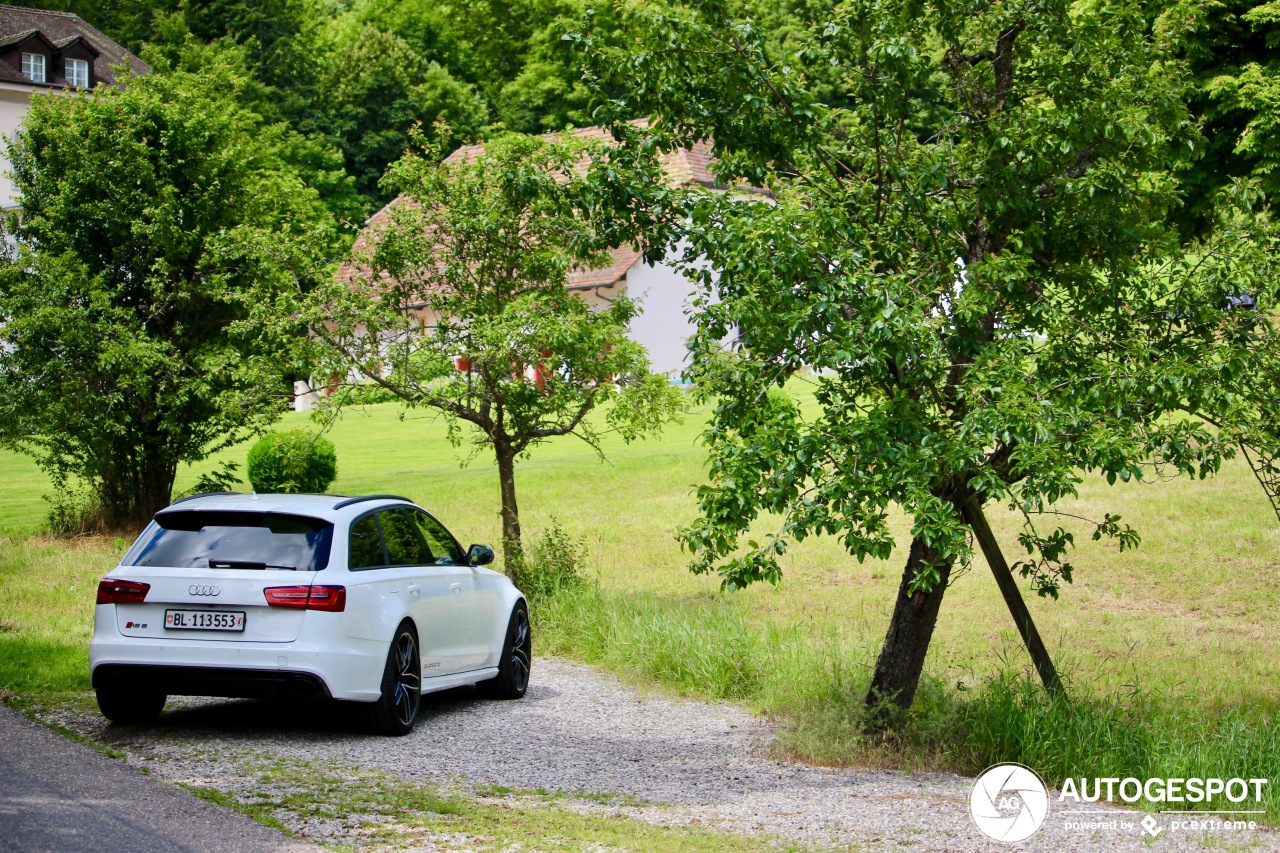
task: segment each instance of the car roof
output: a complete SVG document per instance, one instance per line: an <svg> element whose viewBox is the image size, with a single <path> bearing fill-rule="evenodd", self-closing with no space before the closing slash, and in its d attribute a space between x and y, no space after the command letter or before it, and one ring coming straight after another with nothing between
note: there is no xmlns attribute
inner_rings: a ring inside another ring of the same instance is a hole
<svg viewBox="0 0 1280 853"><path fill-rule="evenodd" d="M391 495L375 495L352 497L337 495L293 494L253 494L217 493L186 498L175 502L161 512L204 510L286 513L307 516L332 521L382 506L393 505L412 505L409 499Z"/></svg>

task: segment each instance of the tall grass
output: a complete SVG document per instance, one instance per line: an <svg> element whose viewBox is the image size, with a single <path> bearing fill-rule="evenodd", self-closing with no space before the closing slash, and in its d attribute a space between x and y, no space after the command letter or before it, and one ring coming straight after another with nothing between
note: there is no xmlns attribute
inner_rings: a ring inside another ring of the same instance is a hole
<svg viewBox="0 0 1280 853"><path fill-rule="evenodd" d="M1056 788L1067 778L1280 778L1280 733L1274 708L1214 707L1191 695L1155 695L1135 690L1115 699L1098 694L1092 686L1070 683L1070 700L1053 700L1026 673L1007 670L963 690L926 675L913 710L893 736L869 735L863 724L870 665L875 651L831 633L819 637L750 621L742 610L719 602L692 603L645 593L627 593L587 584L559 589L532 602L538 653L568 656L606 667L638 681L656 682L679 694L710 700L743 700L780 721L779 748L789 755L818 763L978 772L994 763L1011 761L1028 765ZM1267 785L1263 805L1268 823L1280 822L1280 786ZM1222 802L1184 805L1190 809L1222 808Z"/></svg>
<svg viewBox="0 0 1280 853"><path fill-rule="evenodd" d="M1041 688L1023 676L1005 675L988 682L968 700L946 695L936 713L920 717L911 735L939 749L950 742L952 755L960 766L974 771L999 761L1015 761L1030 766L1056 787L1067 777L1079 778L1267 778L1271 783L1263 787L1263 804L1268 822L1280 820L1280 732L1275 709L1241 707L1211 708L1193 696L1153 695L1136 691L1125 698L1101 698L1086 688L1076 690L1069 700L1050 700ZM1179 806L1188 809L1239 808L1219 799L1215 802Z"/></svg>
<svg viewBox="0 0 1280 853"><path fill-rule="evenodd" d="M18 693L57 692L89 688L88 651L97 583L119 558L125 543L99 539L78 540L72 548L62 541L27 538L0 537L0 690Z"/></svg>

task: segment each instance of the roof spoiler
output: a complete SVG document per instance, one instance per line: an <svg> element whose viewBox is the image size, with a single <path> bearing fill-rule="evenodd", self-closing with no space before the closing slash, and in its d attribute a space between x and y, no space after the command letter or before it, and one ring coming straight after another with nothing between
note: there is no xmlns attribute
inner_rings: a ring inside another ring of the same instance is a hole
<svg viewBox="0 0 1280 853"><path fill-rule="evenodd" d="M384 494L371 495L352 497L344 499L333 505L332 509L337 510L357 503L374 500L396 500L403 501L407 503L414 503L409 499L398 495Z"/></svg>
<svg viewBox="0 0 1280 853"><path fill-rule="evenodd" d="M176 505L180 503L200 498L216 496L237 496L241 494L236 492L228 491L216 491L212 492L207 492L196 494L186 496L172 502L170 506Z"/></svg>

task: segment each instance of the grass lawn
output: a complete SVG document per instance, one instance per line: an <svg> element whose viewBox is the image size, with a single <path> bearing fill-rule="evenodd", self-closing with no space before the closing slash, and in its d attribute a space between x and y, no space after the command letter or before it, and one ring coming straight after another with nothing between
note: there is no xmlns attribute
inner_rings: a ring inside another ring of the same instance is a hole
<svg viewBox="0 0 1280 853"><path fill-rule="evenodd" d="M789 550L784 585L720 594L718 578L692 576L672 533L694 515L692 487L703 478L704 452L697 439L704 415L697 412L659 438L629 446L606 440L607 462L577 440L563 439L538 449L517 467L517 483L526 537L546 527L553 518L588 545L587 571L600 579L600 591L547 605L541 648L577 656L696 695L731 696L796 722L789 750L817 761L879 760L847 734L887 625L905 554L861 564L844 554L835 539L810 540ZM1075 695L1096 698L1101 728L1165 720L1169 744L1124 732L1113 760L1144 753L1201 755L1196 762L1235 761L1203 775L1280 777L1273 714L1280 706L1280 523L1245 464L1236 462L1215 479L1108 485L1091 478L1065 511L1098 518L1117 511L1143 535L1141 548L1125 553L1077 528L1076 578L1057 602L1029 597L1029 607ZM28 538L42 523L46 480L29 460L0 451L0 686L12 690L87 686L84 670L28 671L42 649L61 647L84 663L94 580L109 568L121 544L97 540L69 547ZM965 767L993 754L1038 760L1035 732L1013 732L1009 726L1041 724L1053 714L1008 677L1031 667L981 556L947 593L932 644L920 714L973 729L987 728L985 752L949 751L946 732L933 730L915 761ZM463 542L499 543L498 490L494 465L484 454L462 468L440 420L390 404L348 411L329 434L337 449L339 474L331 492L404 494L434 511ZM1080 774L1098 771L1099 730L1074 734L1080 744L1054 747ZM990 519L1009 556L1017 554L1016 518L992 507ZM1240 731L1205 735L1221 747L1205 752L1195 733L1225 722ZM177 489L193 484L199 470L182 471ZM309 425L307 416L290 414L281 426ZM220 456L243 463L247 445ZM1117 701L1127 716L1107 723Z"/></svg>

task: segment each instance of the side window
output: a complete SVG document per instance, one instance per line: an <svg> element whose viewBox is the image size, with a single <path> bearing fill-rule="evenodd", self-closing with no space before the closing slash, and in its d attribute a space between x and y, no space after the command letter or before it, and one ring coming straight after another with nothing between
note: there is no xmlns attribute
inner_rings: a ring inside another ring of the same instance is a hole
<svg viewBox="0 0 1280 853"><path fill-rule="evenodd" d="M350 533L348 567L352 569L379 567L387 564L383 549L382 541L374 515L370 514L358 520L352 525Z"/></svg>
<svg viewBox="0 0 1280 853"><path fill-rule="evenodd" d="M385 539L388 555L388 564L394 566L417 565L432 565L435 561L418 528L411 518L409 512L403 509L392 509L379 512L378 517Z"/></svg>
<svg viewBox="0 0 1280 853"><path fill-rule="evenodd" d="M436 564L463 564L467 562L464 552L451 535L440 522L423 512L411 510L412 515L434 555Z"/></svg>

